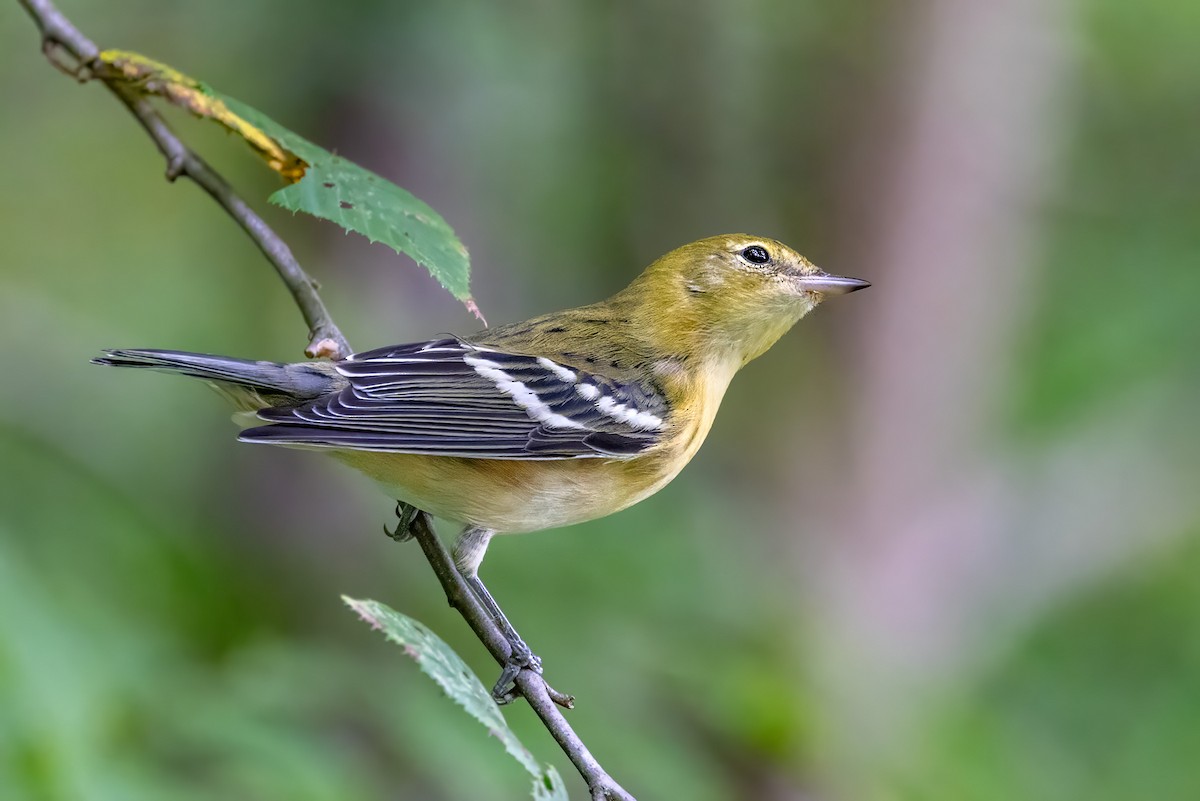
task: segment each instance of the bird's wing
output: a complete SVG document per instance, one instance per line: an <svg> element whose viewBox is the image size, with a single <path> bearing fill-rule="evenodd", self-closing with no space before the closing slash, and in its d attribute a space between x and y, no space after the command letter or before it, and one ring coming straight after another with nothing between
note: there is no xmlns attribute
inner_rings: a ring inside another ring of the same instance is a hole
<svg viewBox="0 0 1200 801"><path fill-rule="evenodd" d="M623 458L633 456L656 444L665 426L667 402L652 388L582 371L542 357L514 354L452 338L357 353L334 366L349 384L340 391L297 406L266 408L258 416L269 424L244 431L239 438L248 441L360 450L497 459Z"/></svg>

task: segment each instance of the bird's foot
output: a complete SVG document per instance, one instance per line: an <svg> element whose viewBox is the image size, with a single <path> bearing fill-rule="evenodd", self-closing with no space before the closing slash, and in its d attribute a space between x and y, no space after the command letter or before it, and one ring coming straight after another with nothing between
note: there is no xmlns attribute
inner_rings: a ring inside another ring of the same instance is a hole
<svg viewBox="0 0 1200 801"><path fill-rule="evenodd" d="M504 705L512 701L517 695L515 680L522 670L530 670L540 675L543 671L541 658L533 653L526 643L518 637L510 641L511 652L508 659L503 666L501 674L492 690L492 696L499 705Z"/></svg>
<svg viewBox="0 0 1200 801"><path fill-rule="evenodd" d="M493 698L498 705L505 705L516 699L520 694L516 685L516 679L521 672L526 670L536 673L540 678L543 674L542 661L524 642L518 638L510 642L511 650L508 661L504 664L501 674L492 691ZM543 680L548 696L558 705L571 710L574 706L574 696L566 693L558 692Z"/></svg>
<svg viewBox="0 0 1200 801"><path fill-rule="evenodd" d="M398 521L394 530L390 530L384 525L384 532L389 537L398 542L404 542L412 539L411 526L419 512L417 508L402 501L397 501L395 511Z"/></svg>

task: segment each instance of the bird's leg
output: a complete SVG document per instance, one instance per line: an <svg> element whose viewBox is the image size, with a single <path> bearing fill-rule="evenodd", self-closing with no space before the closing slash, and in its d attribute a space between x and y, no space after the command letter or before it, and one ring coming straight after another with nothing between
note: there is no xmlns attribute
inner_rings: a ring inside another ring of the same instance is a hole
<svg viewBox="0 0 1200 801"><path fill-rule="evenodd" d="M412 539L411 525L419 511L416 507L398 500L395 510L398 521L395 530L390 530L384 525L384 532L389 537L398 542L404 542Z"/></svg>
<svg viewBox="0 0 1200 801"><path fill-rule="evenodd" d="M510 646L511 653L492 692L493 698L501 705L512 700L514 680L523 668L542 673L541 661L518 634L478 575L478 568L483 559L488 545L495 532L491 530L470 526L463 531L453 549L455 565L483 607L501 629Z"/></svg>

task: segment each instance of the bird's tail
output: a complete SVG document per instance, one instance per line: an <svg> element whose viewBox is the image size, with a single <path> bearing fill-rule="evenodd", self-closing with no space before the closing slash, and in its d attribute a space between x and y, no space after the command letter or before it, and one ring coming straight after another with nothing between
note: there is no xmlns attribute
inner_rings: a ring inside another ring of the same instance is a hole
<svg viewBox="0 0 1200 801"><path fill-rule="evenodd" d="M241 409L251 411L267 406L288 405L316 398L339 389L345 381L328 362L287 364L177 351L142 349L104 350L104 356L93 359L92 363L109 366L143 368L181 374L206 380Z"/></svg>

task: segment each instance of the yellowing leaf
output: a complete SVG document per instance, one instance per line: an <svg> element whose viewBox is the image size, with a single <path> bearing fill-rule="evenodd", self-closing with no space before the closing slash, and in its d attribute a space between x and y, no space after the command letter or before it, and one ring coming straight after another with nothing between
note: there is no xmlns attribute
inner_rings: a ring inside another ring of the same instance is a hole
<svg viewBox="0 0 1200 801"><path fill-rule="evenodd" d="M92 72L107 81L121 81L142 94L160 97L204 119L212 120L242 138L290 185L272 194L269 201L293 211L301 211L330 221L411 257L478 317L483 319L469 291L469 254L447 222L435 210L399 186L306 140L253 108L220 93L165 64L129 51L105 50L92 65Z"/></svg>
<svg viewBox="0 0 1200 801"><path fill-rule="evenodd" d="M143 93L162 97L200 117L213 120L241 137L277 172L287 181L294 182L302 178L308 165L300 157L282 147L276 140L229 109L224 100L198 81L162 63L133 52L107 49L99 54L92 71L105 79L121 78Z"/></svg>

